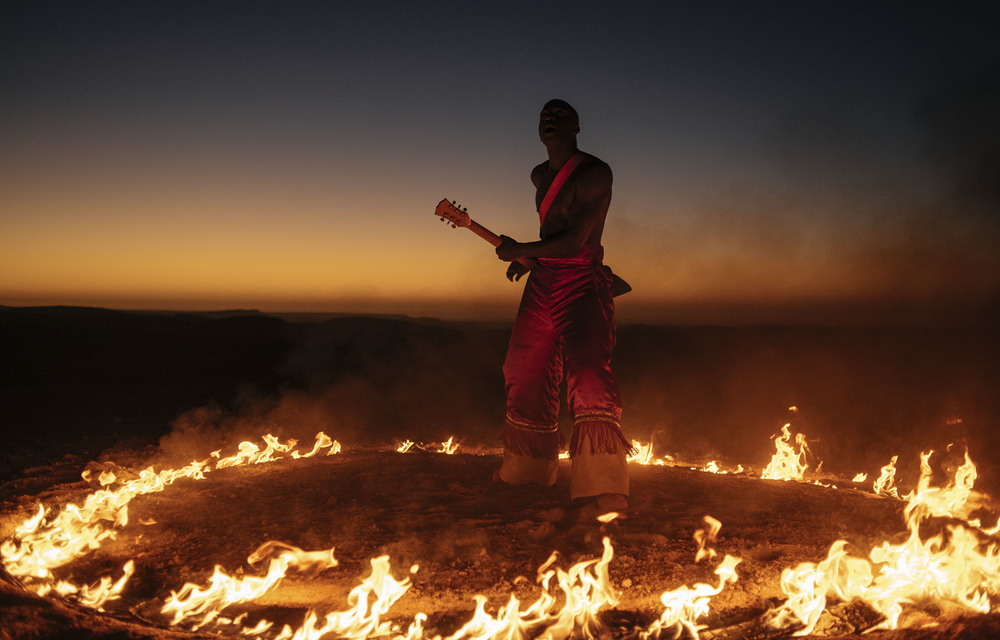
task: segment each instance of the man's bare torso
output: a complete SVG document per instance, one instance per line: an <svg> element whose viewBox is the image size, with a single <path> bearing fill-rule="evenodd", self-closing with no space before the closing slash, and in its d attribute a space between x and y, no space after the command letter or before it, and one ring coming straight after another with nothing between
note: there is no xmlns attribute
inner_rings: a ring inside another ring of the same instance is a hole
<svg viewBox="0 0 1000 640"><path fill-rule="evenodd" d="M585 245L600 245L611 195L611 168L598 158L589 154L584 154L585 158L567 180L552 203L540 228L540 238L544 239L566 230L572 216L584 216L593 218L593 222L585 241ZM552 169L547 161L538 165L532 170L531 177L536 189L536 209L540 206L550 186L558 173L558 169ZM586 201L582 208L581 201Z"/></svg>

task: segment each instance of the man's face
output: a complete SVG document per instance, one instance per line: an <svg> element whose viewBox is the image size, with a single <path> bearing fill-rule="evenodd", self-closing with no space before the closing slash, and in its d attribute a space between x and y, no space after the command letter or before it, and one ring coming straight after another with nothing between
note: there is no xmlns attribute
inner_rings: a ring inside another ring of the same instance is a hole
<svg viewBox="0 0 1000 640"><path fill-rule="evenodd" d="M546 103L539 116L539 137L543 143L550 141L573 138L580 132L577 115L570 105L560 100L554 100Z"/></svg>

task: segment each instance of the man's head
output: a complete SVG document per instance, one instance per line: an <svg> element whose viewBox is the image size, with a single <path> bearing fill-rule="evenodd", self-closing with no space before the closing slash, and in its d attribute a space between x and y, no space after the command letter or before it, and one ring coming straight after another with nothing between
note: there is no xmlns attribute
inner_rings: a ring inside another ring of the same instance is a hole
<svg viewBox="0 0 1000 640"><path fill-rule="evenodd" d="M568 137L574 139L580 130L578 113L569 103L560 99L554 99L547 102L543 107L539 117L539 137L544 144L549 141L563 139Z"/></svg>

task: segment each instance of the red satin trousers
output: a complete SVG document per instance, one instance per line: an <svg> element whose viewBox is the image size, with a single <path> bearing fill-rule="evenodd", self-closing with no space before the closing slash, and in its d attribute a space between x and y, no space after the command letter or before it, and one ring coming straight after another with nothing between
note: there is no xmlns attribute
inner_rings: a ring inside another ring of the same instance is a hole
<svg viewBox="0 0 1000 640"><path fill-rule="evenodd" d="M507 397L507 411L504 440L506 451L535 458L556 459L561 445L558 423L560 386L565 373L568 405L574 421L574 432L569 452L575 456L585 446L589 453L618 454L630 448L620 429L621 404L616 377L611 367L615 336L614 304L610 287L611 280L602 265L603 251L602 246L587 246L577 257L561 259L540 259L528 277L515 321L503 370Z"/></svg>

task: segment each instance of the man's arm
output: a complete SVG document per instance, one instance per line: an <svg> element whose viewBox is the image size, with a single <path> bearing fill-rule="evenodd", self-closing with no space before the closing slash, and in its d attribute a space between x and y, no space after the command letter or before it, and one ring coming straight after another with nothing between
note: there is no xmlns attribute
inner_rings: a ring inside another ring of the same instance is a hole
<svg viewBox="0 0 1000 640"><path fill-rule="evenodd" d="M520 258L561 258L576 256L588 242L596 226L600 224L606 216L611 198L612 174L609 166L601 161L585 168L581 167L582 172L576 177L576 197L568 215L566 228L559 232L539 241L519 243L506 236L501 236L501 244L496 251L500 260L511 261Z"/></svg>

